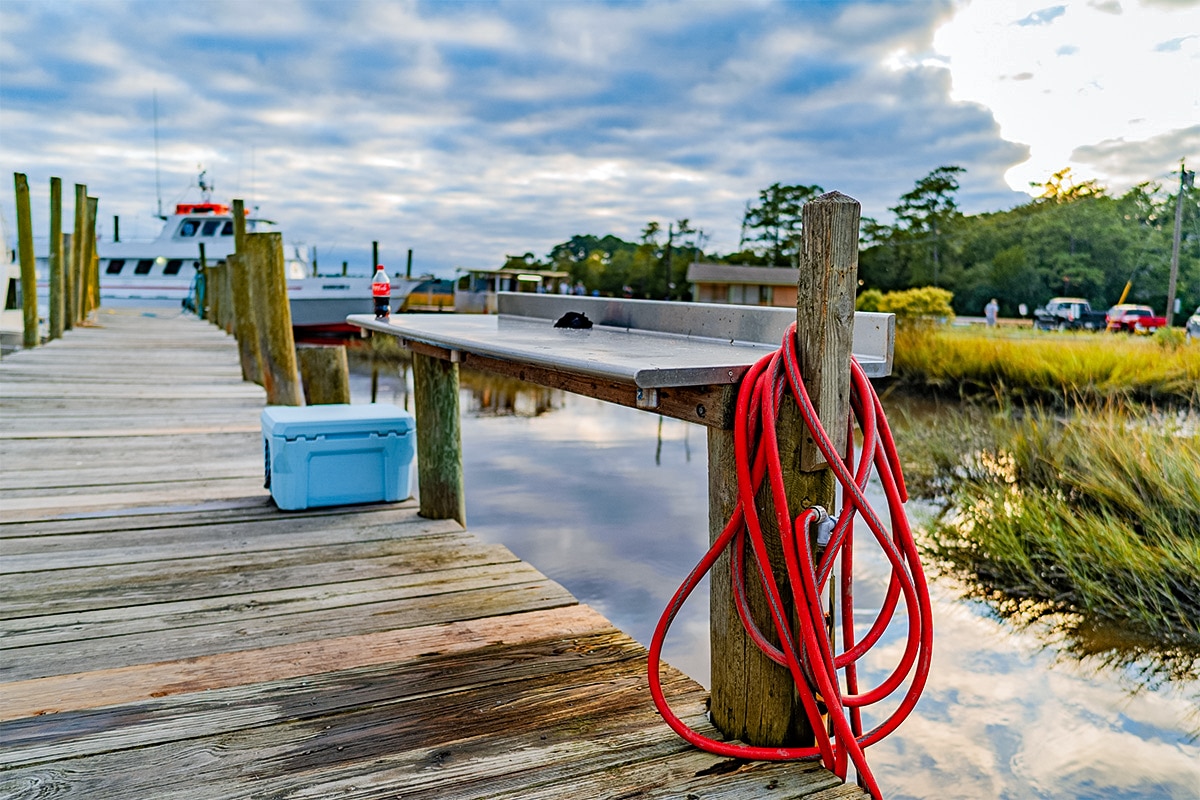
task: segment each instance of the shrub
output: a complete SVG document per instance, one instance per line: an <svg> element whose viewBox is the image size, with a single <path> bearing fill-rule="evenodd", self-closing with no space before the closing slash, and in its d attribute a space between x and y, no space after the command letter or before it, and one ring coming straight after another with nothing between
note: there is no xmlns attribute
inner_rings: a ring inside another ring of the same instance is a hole
<svg viewBox="0 0 1200 800"><path fill-rule="evenodd" d="M954 314L951 305L953 295L950 291L936 287L923 287L888 293L880 297L878 310L887 313L895 313L898 323L919 326L928 326L936 322L953 318Z"/></svg>
<svg viewBox="0 0 1200 800"><path fill-rule="evenodd" d="M873 312L880 312L884 296L880 290L876 289L868 289L858 295L855 305L856 311Z"/></svg>

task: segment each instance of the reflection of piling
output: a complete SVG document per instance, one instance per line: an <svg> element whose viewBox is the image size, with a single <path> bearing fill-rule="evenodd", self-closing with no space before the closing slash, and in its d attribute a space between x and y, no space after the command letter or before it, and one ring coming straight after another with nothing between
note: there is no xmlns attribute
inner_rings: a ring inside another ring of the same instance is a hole
<svg viewBox="0 0 1200 800"><path fill-rule="evenodd" d="M50 237L48 257L49 281L49 340L61 338L64 330L65 303L64 290L64 247L62 225L62 178L52 177L50 181Z"/></svg>
<svg viewBox="0 0 1200 800"><path fill-rule="evenodd" d="M822 422L835 442L845 437L849 408L849 367L853 321L854 282L857 271L859 203L835 191L806 204L803 211L803 246L797 306L797 347L802 376ZM769 660L745 634L732 596L729 557L726 553L713 568L710 584L712 686L711 711L714 724L728 737L763 746L803 745L811 741L811 732L788 670ZM808 436L794 401L785 398L781 405L777 431L792 519L813 504L833 508L835 484L833 476ZM734 463L733 431L709 428L710 537L718 537L736 506L737 479ZM761 514L764 538L771 546L771 566L785 601L790 595L775 515ZM746 579L752 616L762 622L771 617L759 580ZM759 492L759 508L772 508L768 486ZM780 643L771 625L763 631L777 647ZM786 610L797 630L796 609Z"/></svg>
<svg viewBox="0 0 1200 800"><path fill-rule="evenodd" d="M36 275L32 228L29 186L27 176L22 173L14 173L14 183L16 204L18 235L18 254L20 266L20 282L22 294L23 328L23 348L34 348L39 342L36 284Z"/></svg>

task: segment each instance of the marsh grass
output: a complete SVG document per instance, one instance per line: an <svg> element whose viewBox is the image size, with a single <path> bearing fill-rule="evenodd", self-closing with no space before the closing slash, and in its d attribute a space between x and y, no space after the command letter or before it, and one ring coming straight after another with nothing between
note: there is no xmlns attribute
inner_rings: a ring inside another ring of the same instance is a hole
<svg viewBox="0 0 1200 800"><path fill-rule="evenodd" d="M897 334L894 368L896 386L906 391L953 397L1001 397L1007 402L1039 403L1060 405L1142 402L1189 405L1200 403L1200 346L1181 345L1171 337L1137 337L1125 335L1088 333L1048 333L1024 329L969 330L949 328L928 329L900 328Z"/></svg>
<svg viewBox="0 0 1200 800"><path fill-rule="evenodd" d="M945 570L971 582L974 594L999 610L1033 617L1064 612L1082 615L1091 627L1113 622L1128 626L1134 636L1158 641L1165 648L1200 649L1200 441L1194 417L1175 419L1136 417L1115 409L1075 413L1069 420L1040 411L964 417L959 426L943 424L936 430L907 431L902 440L917 442L916 459L941 452L933 466L915 472L914 491L943 497L947 510L928 529L923 549ZM950 453L965 442L956 461Z"/></svg>

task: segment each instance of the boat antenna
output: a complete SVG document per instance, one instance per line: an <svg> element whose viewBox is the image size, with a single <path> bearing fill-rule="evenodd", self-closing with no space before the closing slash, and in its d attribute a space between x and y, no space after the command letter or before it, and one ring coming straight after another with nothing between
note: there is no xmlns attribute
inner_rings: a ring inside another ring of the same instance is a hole
<svg viewBox="0 0 1200 800"><path fill-rule="evenodd" d="M207 170L198 165L200 171L198 179L198 185L201 192L203 204L211 202L211 193L215 186L207 182Z"/></svg>
<svg viewBox="0 0 1200 800"><path fill-rule="evenodd" d="M157 216L159 219L166 220L162 210L161 191L159 161L159 144L158 121L157 96L157 90L153 89L153 125L155 157L155 171L157 206Z"/></svg>

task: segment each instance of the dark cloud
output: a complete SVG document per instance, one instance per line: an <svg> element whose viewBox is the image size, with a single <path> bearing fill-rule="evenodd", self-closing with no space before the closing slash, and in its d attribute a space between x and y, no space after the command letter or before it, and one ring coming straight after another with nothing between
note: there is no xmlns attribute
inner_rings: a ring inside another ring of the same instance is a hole
<svg viewBox="0 0 1200 800"><path fill-rule="evenodd" d="M1072 153L1072 159L1112 177L1112 181L1128 185L1156 177L1161 178L1177 168L1181 157L1200 153L1200 124L1188 128L1174 131L1140 141L1127 141L1122 139L1108 140L1080 147Z"/></svg>

